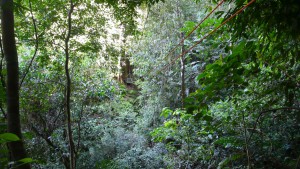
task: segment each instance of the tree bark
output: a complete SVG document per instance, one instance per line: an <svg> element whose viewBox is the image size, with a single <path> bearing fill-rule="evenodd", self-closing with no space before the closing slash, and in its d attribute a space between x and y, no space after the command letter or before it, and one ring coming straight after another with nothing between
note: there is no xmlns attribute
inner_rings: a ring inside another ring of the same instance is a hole
<svg viewBox="0 0 300 169"><path fill-rule="evenodd" d="M6 89L7 93L7 114L8 132L15 134L21 139L20 141L10 142L8 143L10 152L11 160L15 162L24 158L26 158L26 154L23 142L22 141L21 129L19 107L19 77L18 58L15 38L14 29L13 0L2 0L1 22L2 28L3 48L7 66L7 85ZM17 163L13 168L24 169L29 169L31 168L29 164L24 164L19 167Z"/></svg>

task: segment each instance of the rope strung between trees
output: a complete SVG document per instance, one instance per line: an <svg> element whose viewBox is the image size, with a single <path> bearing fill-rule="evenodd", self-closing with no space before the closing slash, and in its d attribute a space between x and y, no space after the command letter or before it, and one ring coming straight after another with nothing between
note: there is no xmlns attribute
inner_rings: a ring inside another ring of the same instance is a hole
<svg viewBox="0 0 300 169"><path fill-rule="evenodd" d="M235 13L223 22L220 25L210 32L203 37L201 39L188 49L186 50L182 53L176 57L169 63L164 67L156 72L154 75L158 74L160 72L164 71L169 67L173 65L177 59L178 59L187 53L199 44L205 39L211 35L211 34L215 33L218 29L224 25L232 19L239 14L246 8L256 1L257 0L251 0L250 2L245 5L245 6L240 9Z"/></svg>

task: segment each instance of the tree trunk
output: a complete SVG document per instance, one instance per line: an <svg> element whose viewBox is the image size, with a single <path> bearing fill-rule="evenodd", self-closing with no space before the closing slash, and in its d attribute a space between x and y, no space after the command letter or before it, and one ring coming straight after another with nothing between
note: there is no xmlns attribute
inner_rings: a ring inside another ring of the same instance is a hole
<svg viewBox="0 0 300 169"><path fill-rule="evenodd" d="M119 82L126 84L126 79L127 81L128 75L129 65L130 63L127 57L126 56L125 46L126 44L126 36L124 36L124 39L122 41L122 47L120 55L120 61L119 65L120 67ZM123 32L125 32L124 30Z"/></svg>
<svg viewBox="0 0 300 169"><path fill-rule="evenodd" d="M12 162L13 161L17 161L21 159L26 158L26 154L24 146L22 140L20 120L19 107L19 85L18 60L14 30L14 23L13 4L13 0L2 0L2 5L1 22L2 28L3 46L4 54L6 58L7 70L7 112L8 132L15 134L21 139L20 141L10 142L8 143ZM31 168L29 164L25 164L20 166L14 166L14 168L25 169L29 169Z"/></svg>
<svg viewBox="0 0 300 169"><path fill-rule="evenodd" d="M69 70L69 42L71 34L72 26L72 20L71 18L74 6L72 0L70 0L70 7L68 15L68 29L67 36L65 40L65 54L66 60L65 58L65 63L66 83L66 105L67 125L67 129L69 145L70 161L70 167L71 169L75 169L76 164L75 153L75 147L72 134L72 126L70 105L71 87L71 80Z"/></svg>
<svg viewBox="0 0 300 169"><path fill-rule="evenodd" d="M185 91L186 90L185 83L185 57L183 54L181 57L181 88L182 104L182 108L184 108L184 100L186 96ZM183 40L182 45L181 53L184 53L185 51L184 46L184 42ZM181 39L185 38L184 37L184 33L181 33Z"/></svg>
<svg viewBox="0 0 300 169"><path fill-rule="evenodd" d="M127 55L126 54L126 43L127 35L125 34L126 30L126 25L124 24L123 34L122 47L119 60L119 65L120 69L119 76L119 82L124 83L126 85L128 85L132 83L132 78L131 76L133 72L133 67L130 63L130 61Z"/></svg>

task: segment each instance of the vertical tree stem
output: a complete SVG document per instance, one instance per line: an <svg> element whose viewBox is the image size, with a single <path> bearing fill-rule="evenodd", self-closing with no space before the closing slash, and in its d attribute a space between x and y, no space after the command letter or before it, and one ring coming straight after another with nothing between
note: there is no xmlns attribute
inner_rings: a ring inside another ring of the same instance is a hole
<svg viewBox="0 0 300 169"><path fill-rule="evenodd" d="M251 168L250 161L250 157L248 145L249 144L248 140L249 141L247 137L247 131L245 119L245 114L243 110L242 114L243 124L244 131L244 135L245 139L244 138L245 142L245 147L247 156L248 168L249 169Z"/></svg>
<svg viewBox="0 0 300 169"><path fill-rule="evenodd" d="M71 34L72 28L72 20L71 18L74 6L72 0L70 0L70 7L68 15L68 25L67 36L65 40L65 63L66 83L66 106L67 124L67 128L69 145L70 161L70 165L71 169L75 169L76 164L75 153L75 147L72 134L72 128L71 113L70 106L71 86L71 80L69 70L69 42Z"/></svg>
<svg viewBox="0 0 300 169"><path fill-rule="evenodd" d="M181 57L181 87L182 103L182 108L184 108L184 100L186 96L185 93L185 55L183 54ZM185 52L184 44L184 40L182 43L182 46L181 53L184 53ZM184 38L184 33L181 33L181 39Z"/></svg>

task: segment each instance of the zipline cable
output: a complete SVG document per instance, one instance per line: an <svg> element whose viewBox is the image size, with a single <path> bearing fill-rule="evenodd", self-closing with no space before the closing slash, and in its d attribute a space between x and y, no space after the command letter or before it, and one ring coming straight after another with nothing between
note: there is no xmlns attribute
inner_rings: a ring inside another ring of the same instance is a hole
<svg viewBox="0 0 300 169"><path fill-rule="evenodd" d="M246 8L256 1L257 0L251 0L250 2L245 5L245 6L240 9L235 13L223 22L217 27L213 30L203 37L201 39L188 49L184 51L184 52L179 55L164 67L156 72L154 75L158 74L158 73L163 71L167 68L175 63L175 61L187 53L192 49L199 44L205 39L209 36L214 33L221 27L226 24L226 23L232 19L237 15L239 14Z"/></svg>

